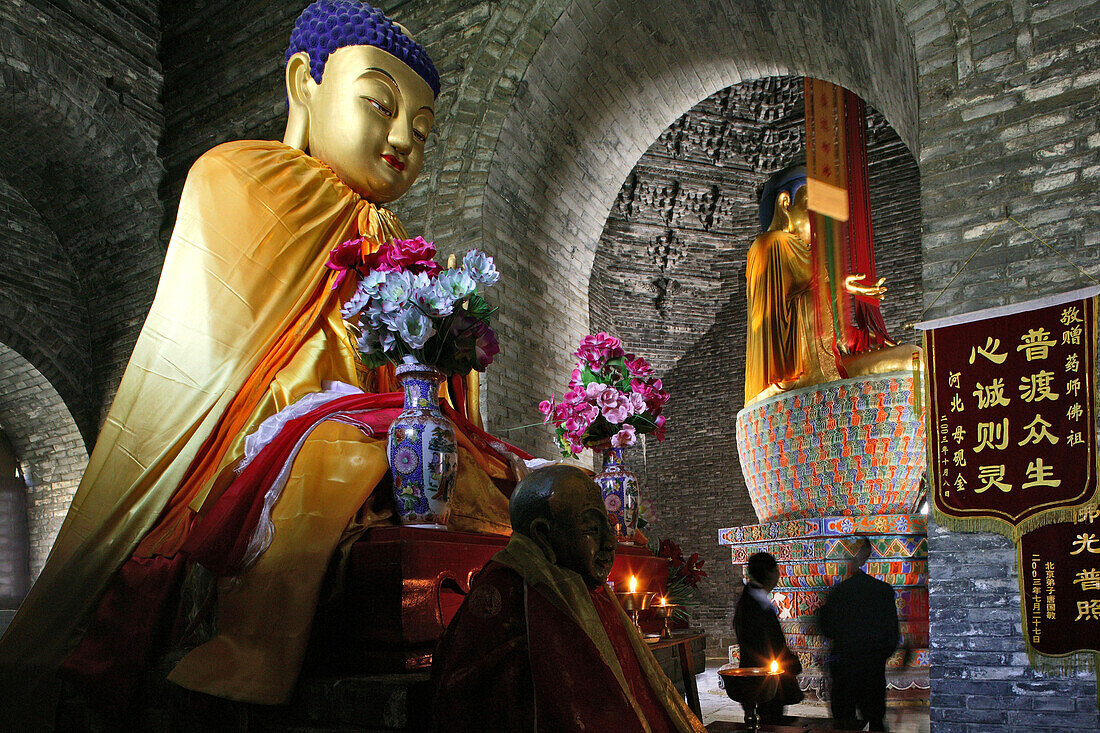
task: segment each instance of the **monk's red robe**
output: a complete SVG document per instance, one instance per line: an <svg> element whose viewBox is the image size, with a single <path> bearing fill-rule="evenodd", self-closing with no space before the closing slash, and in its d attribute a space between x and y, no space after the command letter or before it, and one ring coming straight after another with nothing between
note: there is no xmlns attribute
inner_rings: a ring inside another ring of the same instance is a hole
<svg viewBox="0 0 1100 733"><path fill-rule="evenodd" d="M613 731L624 733L666 733L704 730L657 664L611 594L603 587L592 593L585 590L579 576L541 560L556 576L557 588L546 582L545 566L529 573L530 565L540 563L530 550L535 544L521 535L514 535L507 549L487 564L471 584L471 590L439 644L432 664L436 691L433 704L433 730L453 733L468 731ZM581 589L560 590L562 576L571 574ZM523 560L516 564L515 545L526 545ZM497 560L521 566L518 570Z"/></svg>

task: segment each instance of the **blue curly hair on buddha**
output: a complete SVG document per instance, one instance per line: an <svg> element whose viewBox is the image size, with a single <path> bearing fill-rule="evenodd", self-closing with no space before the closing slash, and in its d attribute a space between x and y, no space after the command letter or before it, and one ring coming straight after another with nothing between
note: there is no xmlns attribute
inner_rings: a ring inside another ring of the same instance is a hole
<svg viewBox="0 0 1100 733"><path fill-rule="evenodd" d="M286 55L287 62L295 53L304 51L309 54L311 75L315 82L321 83L325 64L330 54L345 46L368 45L386 51L402 61L428 83L436 97L440 90L439 74L425 49L402 32L401 28L378 9L356 0L317 0L302 11L295 24Z"/></svg>
<svg viewBox="0 0 1100 733"><path fill-rule="evenodd" d="M806 165L796 164L787 167L773 174L766 182L761 192L759 214L761 231L767 231L771 224L774 213L775 203L778 193L787 192L793 199L798 189L806 185L807 173Z"/></svg>

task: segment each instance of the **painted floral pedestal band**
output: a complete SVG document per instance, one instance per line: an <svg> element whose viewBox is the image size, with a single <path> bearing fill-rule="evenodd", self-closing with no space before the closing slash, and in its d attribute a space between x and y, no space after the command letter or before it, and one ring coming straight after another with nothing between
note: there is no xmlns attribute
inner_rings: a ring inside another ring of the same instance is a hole
<svg viewBox="0 0 1100 733"><path fill-rule="evenodd" d="M594 480L600 488L613 528L621 539L632 537L637 526L639 507L639 489L636 476L623 465L623 448L613 448L604 452L604 462L601 471L594 476Z"/></svg>
<svg viewBox="0 0 1100 733"><path fill-rule="evenodd" d="M898 515L915 509L926 459L924 409L918 410L911 372L896 372L846 379L781 394L746 407L737 415L737 442L740 461L753 506L761 522L831 515Z"/></svg>
<svg viewBox="0 0 1100 733"><path fill-rule="evenodd" d="M453 424L440 412L438 400L439 389L446 377L444 373L431 367L415 363L399 365L395 372L405 391L404 409L390 427L387 446L397 510L402 524L446 524L449 502L457 476L457 452Z"/></svg>
<svg viewBox="0 0 1100 733"><path fill-rule="evenodd" d="M825 663L829 643L818 631L815 615L827 596L830 587L845 577L848 559L857 551L861 536L866 536L875 550L865 568L869 574L891 584L895 589L901 633L911 646L909 659L904 661L900 648L887 663L887 678L891 699L928 699L929 682L927 563L926 519L923 515L900 514L869 516L833 516L775 522L722 529L718 533L719 544L730 546L733 565L742 567L753 553L764 551L776 557L781 575L772 597L780 612L780 622L790 647L798 655L805 669L799 681L805 691L827 700L829 686ZM731 663L738 662L736 647L731 647Z"/></svg>

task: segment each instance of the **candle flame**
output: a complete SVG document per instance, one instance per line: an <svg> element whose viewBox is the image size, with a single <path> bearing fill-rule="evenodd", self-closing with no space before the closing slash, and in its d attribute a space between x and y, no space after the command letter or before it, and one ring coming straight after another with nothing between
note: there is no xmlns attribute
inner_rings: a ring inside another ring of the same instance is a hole
<svg viewBox="0 0 1100 733"><path fill-rule="evenodd" d="M631 593L636 592L637 582L636 577L633 575L630 576L629 587Z"/></svg>
<svg viewBox="0 0 1100 733"><path fill-rule="evenodd" d="M660 605L662 606L666 606L666 601L665 597L662 596L660 599Z"/></svg>
<svg viewBox="0 0 1100 733"><path fill-rule="evenodd" d="M776 660L772 660L770 666L769 674L778 674L779 670L779 666Z"/></svg>

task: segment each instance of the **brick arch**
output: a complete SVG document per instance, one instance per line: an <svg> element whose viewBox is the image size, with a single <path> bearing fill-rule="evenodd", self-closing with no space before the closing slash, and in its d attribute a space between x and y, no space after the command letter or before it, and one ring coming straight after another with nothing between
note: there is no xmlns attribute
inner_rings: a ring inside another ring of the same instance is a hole
<svg viewBox="0 0 1100 733"><path fill-rule="evenodd" d="M21 466L27 486L27 498L31 578L37 577L49 552L88 461L88 452L73 416L58 392L42 373L10 346L0 343L0 374L6 385L0 393L0 427L8 437Z"/></svg>
<svg viewBox="0 0 1100 733"><path fill-rule="evenodd" d="M489 374L488 417L492 428L530 423L530 406L513 395L550 393L569 371L569 350L588 328L588 280L595 248L614 198L637 159L673 120L708 95L746 79L781 74L811 75L839 83L859 93L883 113L911 148L916 144L916 67L912 41L894 6L871 2L836 8L813 2L797 3L780 16L767 2L718 9L694 3L659 3L642 19L629 1L619 0L592 8L588 2L574 2L565 7L534 52L507 106L483 189L474 185L480 207L480 243L499 259L504 274L500 329L508 347ZM529 431L516 441L543 451L552 450L542 431ZM548 277L535 277L534 272L554 273ZM435 197L448 195L441 186Z"/></svg>
<svg viewBox="0 0 1100 733"><path fill-rule="evenodd" d="M0 280L6 284L0 291L0 341L19 351L54 385L75 416L87 443L94 441L97 410L87 391L89 341L87 336L89 320L83 286L70 259L68 250L61 245L53 231L16 188L0 177L0 217L5 221L0 231L0 243L6 255L0 259Z"/></svg>
<svg viewBox="0 0 1100 733"><path fill-rule="evenodd" d="M46 36L29 35L17 28L5 28L5 48L0 57L0 129L5 130L5 144L0 149L0 175L54 237L45 245L58 247L69 264L73 280L70 291L55 290L21 304L35 325L30 327L44 332L51 315L71 307L66 298L75 294L82 302L75 308L87 314L82 337L72 327L51 337L66 341L66 349L83 353L79 381L86 386L86 404L76 404L65 382L44 365L70 404L89 442L129 353L156 286L163 252L156 243L162 208L156 190L163 169L156 154L157 131L129 107L139 103L115 89L112 79L93 75L74 65ZM27 246L21 254L58 259L58 254ZM42 363L30 347L23 350L36 365ZM17 332L8 336L13 344L19 341Z"/></svg>

